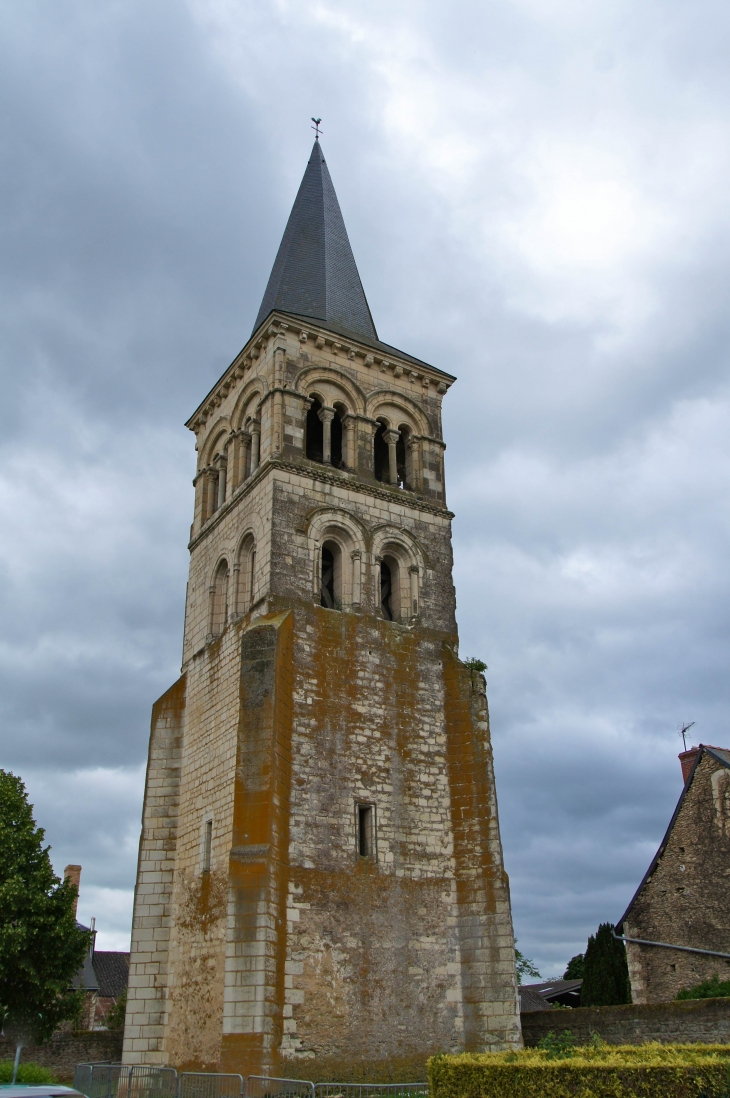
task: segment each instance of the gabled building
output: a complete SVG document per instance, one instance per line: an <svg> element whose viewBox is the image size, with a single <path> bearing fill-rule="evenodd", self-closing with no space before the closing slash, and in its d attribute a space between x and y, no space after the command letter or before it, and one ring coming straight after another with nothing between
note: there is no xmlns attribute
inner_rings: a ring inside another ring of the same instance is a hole
<svg viewBox="0 0 730 1098"><path fill-rule="evenodd" d="M484 676L459 661L452 570L451 518L446 502L441 405L454 376L383 342L376 333L322 149L316 141L290 216L250 339L188 421L198 451L181 677L154 706L135 897L124 1063L348 1080L375 1071L421 1076L431 1052L519 1047L521 1040L508 880L503 867Z"/></svg>
<svg viewBox="0 0 730 1098"><path fill-rule="evenodd" d="M637 891L615 930L625 938L633 1003L655 1003L673 1000L680 988L693 986L717 973L723 981L730 978L730 750L701 745L679 754L685 784L666 834Z"/></svg>
<svg viewBox="0 0 730 1098"><path fill-rule="evenodd" d="M79 1025L81 1029L104 1029L107 1013L127 989L129 969L129 952L96 950L96 921L92 918L90 928L76 920L76 926L89 934L89 949L72 983L73 989L85 991L84 1004ZM70 880L77 890L74 905L74 916L77 910L82 866L73 864L65 867L64 878Z"/></svg>

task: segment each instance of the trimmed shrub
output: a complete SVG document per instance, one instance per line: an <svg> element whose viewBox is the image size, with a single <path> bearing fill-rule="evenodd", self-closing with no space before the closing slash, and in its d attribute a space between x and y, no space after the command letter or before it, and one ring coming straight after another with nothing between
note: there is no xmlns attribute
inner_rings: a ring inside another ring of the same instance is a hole
<svg viewBox="0 0 730 1098"><path fill-rule="evenodd" d="M530 1049L509 1052L434 1056L427 1063L432 1098L637 1098L730 1098L730 1045L675 1045L611 1046L596 1040L588 1046L572 1049L562 1056L549 1049Z"/></svg>
<svg viewBox="0 0 730 1098"><path fill-rule="evenodd" d="M55 1082L53 1074L49 1069L32 1062L25 1063L21 1062L18 1069L17 1084L30 1085L41 1085ZM0 1085L10 1084L12 1079L14 1060L0 1060Z"/></svg>

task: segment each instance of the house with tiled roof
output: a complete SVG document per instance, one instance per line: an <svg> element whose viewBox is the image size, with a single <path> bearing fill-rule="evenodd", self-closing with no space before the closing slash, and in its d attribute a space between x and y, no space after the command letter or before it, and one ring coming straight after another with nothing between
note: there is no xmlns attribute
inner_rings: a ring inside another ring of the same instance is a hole
<svg viewBox="0 0 730 1098"><path fill-rule="evenodd" d="M730 979L730 750L704 745L680 753L684 786L667 831L637 891L617 925L616 932L625 939L633 1003L671 1002L682 988L694 986L717 973L722 981Z"/></svg>
<svg viewBox="0 0 730 1098"><path fill-rule="evenodd" d="M95 946L96 934L95 919L89 928L77 921L77 926L89 933L89 949L82 965L73 980L73 987L86 993L81 1028L91 1030L105 1028L105 1019L110 1009L127 989L129 973L129 952L96 950ZM78 902L78 891L80 886L81 866L69 864L64 871L64 877L70 880L77 890L75 906Z"/></svg>

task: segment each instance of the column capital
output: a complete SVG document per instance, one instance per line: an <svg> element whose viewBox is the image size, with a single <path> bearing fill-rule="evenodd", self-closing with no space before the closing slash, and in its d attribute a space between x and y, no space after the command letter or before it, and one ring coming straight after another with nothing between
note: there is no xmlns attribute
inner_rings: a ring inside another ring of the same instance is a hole
<svg viewBox="0 0 730 1098"><path fill-rule="evenodd" d="M334 408L323 406L317 413L318 417L323 423L332 421L336 415Z"/></svg>
<svg viewBox="0 0 730 1098"><path fill-rule="evenodd" d="M384 441L389 445L396 445L400 437L400 431L393 429L387 429L383 434Z"/></svg>

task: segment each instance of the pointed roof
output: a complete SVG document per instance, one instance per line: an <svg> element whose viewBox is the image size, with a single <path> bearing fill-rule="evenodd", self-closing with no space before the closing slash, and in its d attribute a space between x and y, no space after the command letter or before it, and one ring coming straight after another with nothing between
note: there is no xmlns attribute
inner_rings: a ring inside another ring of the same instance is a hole
<svg viewBox="0 0 730 1098"><path fill-rule="evenodd" d="M315 140L311 155L285 229L254 326L254 332L273 308L338 326L354 334L377 340L377 335L358 272L339 205L319 141Z"/></svg>

